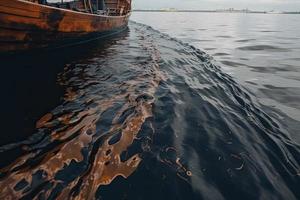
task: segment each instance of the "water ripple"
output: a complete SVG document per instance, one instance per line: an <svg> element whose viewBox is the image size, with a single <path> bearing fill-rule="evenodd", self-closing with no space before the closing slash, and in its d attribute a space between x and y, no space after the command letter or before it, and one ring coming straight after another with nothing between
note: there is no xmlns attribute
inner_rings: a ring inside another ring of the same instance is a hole
<svg viewBox="0 0 300 200"><path fill-rule="evenodd" d="M36 123L36 132L25 140L0 146L1 155L14 151L18 152L13 161L0 169L0 198L55 199L164 199L270 199L299 199L300 146L292 140L288 132L275 120L264 112L248 92L214 64L211 57L195 47L141 24L131 22L129 31L126 37L113 40L105 50L92 52L87 58L66 64L64 71L59 74L58 81L65 91L62 103L39 119ZM274 46L248 46L246 50L279 50Z"/></svg>

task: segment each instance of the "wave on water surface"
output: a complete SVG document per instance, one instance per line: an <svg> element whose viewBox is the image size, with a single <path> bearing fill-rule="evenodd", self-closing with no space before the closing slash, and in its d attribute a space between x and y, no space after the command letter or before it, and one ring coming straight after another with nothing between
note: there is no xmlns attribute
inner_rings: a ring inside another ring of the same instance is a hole
<svg viewBox="0 0 300 200"><path fill-rule="evenodd" d="M65 89L64 102L37 121L35 133L25 140L0 147L0 156L13 152L11 162L0 168L0 199L8 198L17 199L186 199L299 199L300 171L300 146L292 141L288 132L282 129L280 124L264 113L247 92L230 77L213 64L211 57L200 50L141 24L130 22L128 35L124 37L112 39L111 44L100 52L95 51L87 58L66 64L63 72L59 74L58 81Z"/></svg>

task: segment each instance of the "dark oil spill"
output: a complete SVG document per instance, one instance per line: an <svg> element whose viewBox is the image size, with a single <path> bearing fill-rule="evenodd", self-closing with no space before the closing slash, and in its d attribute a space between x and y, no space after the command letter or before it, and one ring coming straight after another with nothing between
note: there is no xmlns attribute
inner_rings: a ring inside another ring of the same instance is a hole
<svg viewBox="0 0 300 200"><path fill-rule="evenodd" d="M93 45L86 50L77 47L62 54L55 52L50 56L36 58L36 62L15 60L11 61L28 73L28 67L34 72L44 66L44 74L40 80L35 77L29 86L23 85L17 87L14 93L22 93L21 89L32 90L32 95L23 94L18 101L4 101L9 107L4 111L11 117L3 121L3 138L0 149L1 160L0 179L0 199L141 199L145 200L160 199L300 199L300 148L278 122L267 115L246 91L229 76L212 63L208 55L197 49L143 25L131 22L129 31L104 43ZM30 76L24 73L20 80L11 80L11 84L27 83ZM29 119L27 125L17 124L24 115ZM19 68L8 65L10 73ZM22 107L28 104L30 109L21 112ZM15 107L22 100L23 96L26 101ZM53 80L56 76L57 84ZM21 114L17 120L19 110Z"/></svg>

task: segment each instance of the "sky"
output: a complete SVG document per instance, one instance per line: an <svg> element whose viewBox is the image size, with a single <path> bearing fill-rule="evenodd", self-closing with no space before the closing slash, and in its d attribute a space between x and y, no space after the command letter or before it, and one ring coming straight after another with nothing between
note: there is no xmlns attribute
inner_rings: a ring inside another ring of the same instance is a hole
<svg viewBox="0 0 300 200"><path fill-rule="evenodd" d="M231 8L242 9L247 8L253 10L269 11L273 10L278 11L300 11L300 0L133 0L133 8L138 9L158 9L165 8L188 9L214 9Z"/></svg>

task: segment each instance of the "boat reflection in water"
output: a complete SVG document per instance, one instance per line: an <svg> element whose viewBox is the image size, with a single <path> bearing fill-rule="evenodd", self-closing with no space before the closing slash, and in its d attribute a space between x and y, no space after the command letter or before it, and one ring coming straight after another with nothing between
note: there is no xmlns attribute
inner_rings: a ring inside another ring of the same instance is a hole
<svg viewBox="0 0 300 200"><path fill-rule="evenodd" d="M69 52L64 49L64 57L72 56L66 60L61 56L63 52L50 52L46 55L34 55L39 57L35 62L29 61L27 56L22 56L17 60L8 64L9 68L20 67L25 62L34 69L45 65L46 70L64 67L64 71L58 77L59 88L65 91L62 100L54 99L52 103L61 105L34 122L36 134L28 135L32 129L27 129L28 139L18 135L3 138L4 144L11 143L10 145L3 145L0 149L2 160L1 178L0 182L1 198L8 197L15 199L36 197L65 199L70 198L88 199L93 198L101 185L108 185L118 176L126 178L134 172L141 162L141 152L150 150L150 141L153 136L153 127L151 122L154 99L154 94L160 82L164 77L158 68L159 54L155 48L147 45L147 41L142 40L135 44L140 47L131 49L129 42L131 38L126 33L96 44L89 44L73 49ZM40 85L41 91L35 91L34 96L23 97L23 104L30 104L33 97L47 102L47 97L58 96L55 92L46 94ZM31 110L22 114L27 117L34 118L32 110L39 110L40 114L44 108L32 104ZM51 91L51 86L47 85L49 78L39 83L47 87L47 91ZM173 163L186 171L177 158ZM148 55L138 55L142 47ZM24 90L25 86L20 84L16 91ZM173 153L175 149L169 148L166 152ZM52 83L52 89L57 91L57 87ZM13 118L21 113L15 112ZM33 120L26 126L31 127ZM31 80L31 76L22 79ZM86 56L77 57L81 54ZM5 128L8 132L10 127ZM38 95L48 95L46 97ZM24 71L28 70L25 66Z"/></svg>

